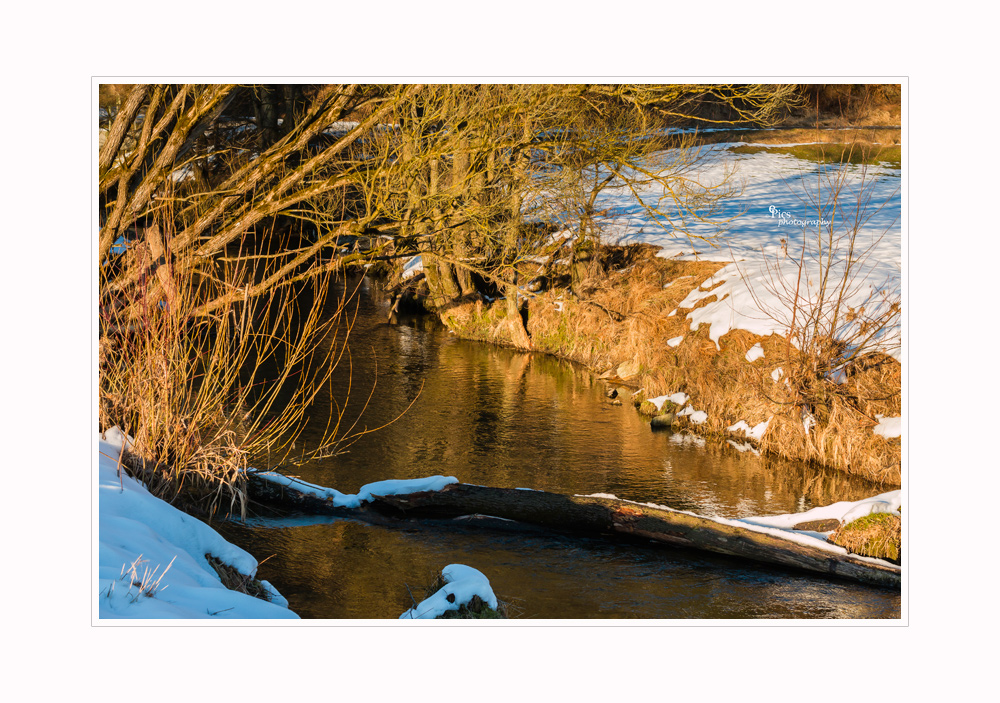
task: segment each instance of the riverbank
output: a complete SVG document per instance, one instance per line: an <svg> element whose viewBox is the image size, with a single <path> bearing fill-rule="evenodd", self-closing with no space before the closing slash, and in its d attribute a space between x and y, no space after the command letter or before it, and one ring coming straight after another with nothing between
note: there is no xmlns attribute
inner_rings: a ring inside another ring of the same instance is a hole
<svg viewBox="0 0 1000 703"><path fill-rule="evenodd" d="M99 539L97 614L98 619L204 619L213 620L298 618L278 591L266 581L255 579L259 564L252 555L227 541L208 525L155 497L140 483L118 469L124 438L115 427L99 442L98 469Z"/></svg>
<svg viewBox="0 0 1000 703"><path fill-rule="evenodd" d="M482 298L460 300L438 311L445 324L459 336L545 352L581 363L620 389L616 399L656 414L673 415L673 427L726 440L738 450L759 452L834 468L888 485L901 485L901 177L898 140L879 143L879 134L842 146L826 141L833 132L813 132L813 144L749 138L704 145L706 166L702 178L710 182L735 169L742 191L723 203L714 220L728 223L723 233L708 222L690 222L685 234L663 228L625 192L607 190L598 200L604 244L579 297L566 288L569 263L561 250L572 235L568 230L553 233L549 251L520 267L519 280L532 282L521 289L520 312L528 340L508 318L506 302ZM657 399L655 410L642 401Z"/></svg>

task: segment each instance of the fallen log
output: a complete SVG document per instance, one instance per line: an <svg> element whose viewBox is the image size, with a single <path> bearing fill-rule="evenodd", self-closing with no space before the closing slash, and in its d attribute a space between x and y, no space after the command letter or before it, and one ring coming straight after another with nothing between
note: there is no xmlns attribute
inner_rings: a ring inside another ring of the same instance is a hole
<svg viewBox="0 0 1000 703"><path fill-rule="evenodd" d="M728 520L708 518L668 508L601 496L572 496L533 490L496 488L454 483L437 490L390 496L373 495L371 501L360 508L337 508L327 501L304 494L291 487L258 486L252 493L255 498L271 504L281 503L304 511L382 522L388 517L447 519L477 514L548 528L562 532L642 538L656 542L726 555L884 587L897 588L901 587L901 568L888 562L850 554L839 548L791 531Z"/></svg>
<svg viewBox="0 0 1000 703"><path fill-rule="evenodd" d="M409 517L454 517L470 513L477 513L574 532L624 535L804 570L880 586L897 587L901 586L901 568L891 563L850 554L836 548L827 548L814 539L800 538L789 531L703 517L680 511L606 497L561 495L539 491L482 487L463 484L452 484L439 491L376 498L371 507L394 510Z"/></svg>

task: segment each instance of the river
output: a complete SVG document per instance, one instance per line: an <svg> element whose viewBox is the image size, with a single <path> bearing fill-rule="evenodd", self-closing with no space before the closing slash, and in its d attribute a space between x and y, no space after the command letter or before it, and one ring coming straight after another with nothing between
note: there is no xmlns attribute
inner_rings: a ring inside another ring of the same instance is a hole
<svg viewBox="0 0 1000 703"><path fill-rule="evenodd" d="M342 405L349 378L352 390L346 420L361 417L357 429L388 426L359 437L343 454L296 468L294 473L307 481L354 494L369 481L449 475L464 483L575 494L610 493L622 498L730 518L797 512L843 500L858 500L890 489L836 472L762 458L686 434L655 431L629 404L614 406L604 397L607 386L592 373L567 361L458 339L429 316L401 317L397 324L387 324L388 306L363 283L350 339L351 363L342 362L335 373L333 399ZM215 525L223 535L261 559L260 576L274 584L303 619L395 618L425 596L424 589L448 563L463 563L481 570L490 580L495 592L522 619L837 618L901 618L901 593L678 548L566 537L543 532L507 532L416 521L391 529L351 520L311 517L253 518ZM330 406L331 398L322 397L316 411L320 415Z"/></svg>

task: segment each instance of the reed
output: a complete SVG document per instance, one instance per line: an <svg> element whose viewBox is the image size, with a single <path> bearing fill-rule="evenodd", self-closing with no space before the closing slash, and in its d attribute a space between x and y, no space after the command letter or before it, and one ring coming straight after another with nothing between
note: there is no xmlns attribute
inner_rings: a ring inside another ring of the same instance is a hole
<svg viewBox="0 0 1000 703"><path fill-rule="evenodd" d="M102 285L106 269L112 265L132 269L139 284L122 292L102 295L100 352L99 420L102 430L116 425L135 439L123 463L156 496L201 515L246 514L245 470L251 465L269 467L336 452L347 437L342 436L339 407L327 419L323 441L296 459L291 456L316 396L329 385L334 369L345 353L350 324L339 324L346 315L347 295L330 314L326 300L332 274L313 276L298 284L273 286L265 296L238 295L268 273L267 264L244 253L229 260L191 261L192 254L173 256L169 250L170 234L165 229L160 257L145 244L135 247L102 268Z"/></svg>

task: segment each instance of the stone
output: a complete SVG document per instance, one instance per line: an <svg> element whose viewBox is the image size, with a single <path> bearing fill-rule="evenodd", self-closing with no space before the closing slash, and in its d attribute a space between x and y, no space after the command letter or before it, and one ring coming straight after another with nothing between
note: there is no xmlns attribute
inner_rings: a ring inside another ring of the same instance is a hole
<svg viewBox="0 0 1000 703"><path fill-rule="evenodd" d="M639 372L639 364L637 360L632 360L634 361L625 362L618 366L617 373L618 377L624 379L637 375Z"/></svg>
<svg viewBox="0 0 1000 703"><path fill-rule="evenodd" d="M654 416L651 420L651 426L667 428L672 427L676 418L676 413L672 412L669 412Z"/></svg>
<svg viewBox="0 0 1000 703"><path fill-rule="evenodd" d="M840 522L835 519L826 519L822 520L798 523L791 529L818 532L829 532L835 530L840 526Z"/></svg>

